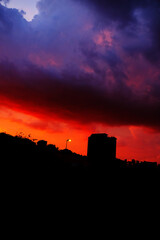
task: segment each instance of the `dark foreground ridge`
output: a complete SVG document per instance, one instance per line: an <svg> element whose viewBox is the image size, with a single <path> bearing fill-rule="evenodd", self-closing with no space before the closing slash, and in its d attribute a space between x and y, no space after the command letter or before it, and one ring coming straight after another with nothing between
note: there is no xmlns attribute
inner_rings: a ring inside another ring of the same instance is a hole
<svg viewBox="0 0 160 240"><path fill-rule="evenodd" d="M0 133L0 142L1 160L1 164L4 165L8 164L8 168L12 166L13 169L20 169L27 170L31 171L33 169L37 171L44 171L48 169L49 171L64 170L70 170L75 169L83 171L108 171L108 169L117 170L126 169L147 170L151 170L160 171L160 166L155 162L141 162L134 160L130 161L118 159L116 157L116 138L110 137L106 134L93 134L89 137L88 144L88 156L84 156L74 153L68 149L60 150L54 145L50 144L47 144L47 141L41 140L36 143L32 140L21 136L12 136L8 134L4 133Z"/></svg>

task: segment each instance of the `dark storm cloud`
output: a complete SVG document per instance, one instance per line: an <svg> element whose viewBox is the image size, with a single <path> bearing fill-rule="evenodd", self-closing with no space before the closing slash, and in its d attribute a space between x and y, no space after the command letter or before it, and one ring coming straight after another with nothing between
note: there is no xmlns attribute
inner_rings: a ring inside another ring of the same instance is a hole
<svg viewBox="0 0 160 240"><path fill-rule="evenodd" d="M136 20L135 16L134 15L134 11L137 9L145 9L151 7L155 8L159 7L160 2L158 1L160 0L77 0L80 2L84 4L88 5L96 11L102 16L103 14L103 19L108 18L114 21L116 21L120 22L120 24L128 25L129 23ZM74 1L76 0L72 0Z"/></svg>
<svg viewBox="0 0 160 240"><path fill-rule="evenodd" d="M25 71L21 72L12 64L4 62L0 66L0 79L4 79L0 83L0 94L2 99L8 98L18 106L22 106L28 110L37 114L50 117L55 116L55 114L62 118L83 123L98 122L107 123L111 125L144 125L156 128L159 128L160 115L159 111L160 107L160 100L156 92L160 90L160 85L158 85L151 96L140 96L136 95L125 85L121 82L111 92L103 89L97 86L90 86L83 84L77 84L80 82L86 83L86 78L91 77L86 75L79 76L80 80L76 78L69 73L65 73L62 78L51 72L40 69L35 66L28 65ZM154 98L159 101L154 101L153 98Z"/></svg>
<svg viewBox="0 0 160 240"><path fill-rule="evenodd" d="M141 52L147 59L153 63L156 63L160 61L160 53L159 55L160 49L160 0L77 0L80 2L88 6L96 12L99 16L97 26L101 26L108 25L112 22L122 29L127 28L127 30L124 30L124 34L130 34L136 37L138 37L136 30L139 24L137 20L138 14L147 26L150 33L150 44L143 48L134 48L135 52ZM127 50L132 52L133 48L129 49Z"/></svg>
<svg viewBox="0 0 160 240"><path fill-rule="evenodd" d="M19 108L47 118L51 118L57 115L62 118L83 123L100 122L106 123L112 125L141 125L159 128L160 116L159 110L160 108L160 86L158 83L160 78L159 63L159 56L158 52L160 47L158 40L159 21L159 16L157 13L159 5L159 1L80 1L68 0L66 6L66 0L41 0L38 4L39 14L34 18L32 22L27 22L21 13L14 9L8 9L0 4L0 88L1 104L12 104Z"/></svg>
<svg viewBox="0 0 160 240"><path fill-rule="evenodd" d="M137 2L142 2L140 1L135 1L137 0L132 1L124 0L116 1L118 0L107 0L109 1L101 0L77 0L80 2L88 5L99 14L101 20L103 21L108 19L118 22L122 26L128 25L128 23L134 21L135 19L133 15L133 9ZM105 21L104 24L106 23ZM139 6L139 3L138 4Z"/></svg>

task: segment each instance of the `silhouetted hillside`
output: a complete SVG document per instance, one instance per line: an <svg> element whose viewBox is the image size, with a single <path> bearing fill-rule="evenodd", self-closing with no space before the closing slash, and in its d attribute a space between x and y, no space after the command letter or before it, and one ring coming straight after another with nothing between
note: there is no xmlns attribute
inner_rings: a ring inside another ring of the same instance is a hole
<svg viewBox="0 0 160 240"><path fill-rule="evenodd" d="M47 144L47 141L43 140L36 142L30 139L20 136L12 136L8 134L4 133L0 133L0 138L1 164L7 166L15 171L20 170L38 172L44 173L46 171L52 172L53 171L66 169L70 170L73 169L84 170L103 171L108 171L108 169L116 170L119 169L136 169L140 170L144 169L155 170L160 170L160 165L156 164L158 163L141 162L133 160L131 162L115 158L109 159L105 158L103 154L97 151L96 150L96 154L91 155L91 159L88 160L87 156L84 156L74 153L68 149L60 150L54 145L50 144ZM113 138L110 139L113 141Z"/></svg>
<svg viewBox="0 0 160 240"><path fill-rule="evenodd" d="M36 143L32 140L19 136L12 136L8 134L4 133L0 133L0 144L1 158L1 162L5 163L7 162L11 162L14 164L19 163L17 164L24 165L24 166L30 164L31 167L36 165L47 166L53 168L70 168L86 166L87 158L87 157L74 153L67 149L61 150L59 150L56 146L51 144L47 144L47 141L43 140L41 140Z"/></svg>

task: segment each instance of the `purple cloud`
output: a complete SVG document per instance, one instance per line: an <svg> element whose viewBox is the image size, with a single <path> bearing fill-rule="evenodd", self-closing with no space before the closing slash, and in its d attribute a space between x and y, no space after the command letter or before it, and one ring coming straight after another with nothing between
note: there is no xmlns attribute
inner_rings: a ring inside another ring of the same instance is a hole
<svg viewBox="0 0 160 240"><path fill-rule="evenodd" d="M159 18L157 11L158 1L127 1L125 5L120 1L87 1L61 0L40 0L37 5L39 13L30 23L24 19L22 14L15 9L8 9L0 4L0 93L2 100L14 103L21 108L25 108L29 111L34 112L50 117L57 115L62 118L77 121L84 123L101 122L113 125L141 125L159 129L160 113L159 115L160 101L159 93L160 87L159 81L160 77L158 49L159 50L158 32L160 25L156 22Z"/></svg>

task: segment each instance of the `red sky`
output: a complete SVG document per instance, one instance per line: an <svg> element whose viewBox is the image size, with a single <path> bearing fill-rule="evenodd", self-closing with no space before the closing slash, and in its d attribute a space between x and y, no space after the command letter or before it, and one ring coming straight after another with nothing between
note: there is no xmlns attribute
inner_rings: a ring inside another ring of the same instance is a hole
<svg viewBox="0 0 160 240"><path fill-rule="evenodd" d="M136 159L142 161L156 161L160 163L160 82L160 44L159 34L160 30L159 1L131 0L126 2L119 0L106 1L74 0L63 0L39 0L37 4L37 10L28 2L20 7L17 0L14 7L12 0L6 7L0 3L0 130L14 135L22 133L26 136L31 134L31 138L38 139L44 139L60 148L65 148L65 140L71 137L72 141L68 146L72 151L85 155L87 151L87 137L94 132L104 132L117 138L117 157L124 159ZM20 12L24 5L24 10L32 9L27 14L26 20L24 13ZM31 21L34 11L37 15Z"/></svg>
<svg viewBox="0 0 160 240"><path fill-rule="evenodd" d="M68 148L73 151L80 154L85 155L87 154L87 146L88 136L95 132L104 132L109 134L109 136L117 136L117 158L132 160L130 159L137 159L141 161L156 161L160 163L160 154L159 156L160 146L159 142L160 140L160 134L152 130L146 128L140 127L129 126L119 127L112 127L105 125L99 124L83 125L72 123L68 123L60 119L49 121L42 120L32 115L27 114L22 111L13 110L5 107L0 107L0 122L1 124L0 131L9 133L13 135L20 135L28 137L28 136L32 139L38 139L36 140L45 139L50 143L54 144L61 149L65 149L66 139L71 138L72 142L68 144Z"/></svg>

